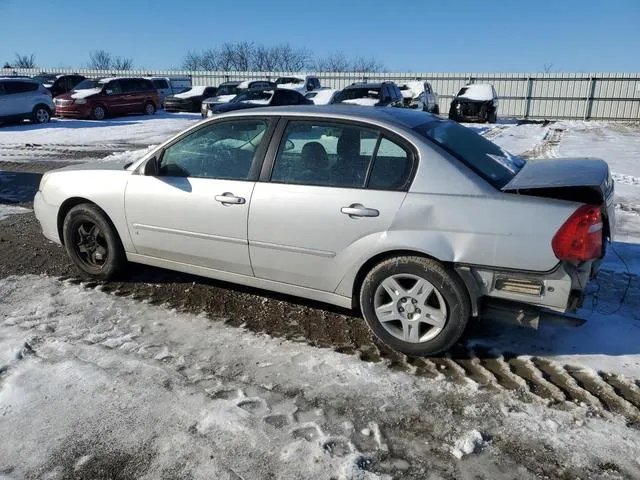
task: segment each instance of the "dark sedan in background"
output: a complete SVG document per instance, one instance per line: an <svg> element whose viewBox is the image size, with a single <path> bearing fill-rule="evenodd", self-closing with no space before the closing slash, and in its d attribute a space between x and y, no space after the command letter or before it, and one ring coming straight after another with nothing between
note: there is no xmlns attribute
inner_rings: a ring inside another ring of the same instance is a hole
<svg viewBox="0 0 640 480"><path fill-rule="evenodd" d="M255 88L246 91L238 95L230 102L213 106L213 109L208 110L208 116L215 114L245 109L270 106L299 105L313 105L313 101L306 98L300 93L294 90L289 89L269 88Z"/></svg>
<svg viewBox="0 0 640 480"><path fill-rule="evenodd" d="M209 86L195 86L185 91L165 98L165 110L172 112L200 112L202 101L217 94L218 88Z"/></svg>

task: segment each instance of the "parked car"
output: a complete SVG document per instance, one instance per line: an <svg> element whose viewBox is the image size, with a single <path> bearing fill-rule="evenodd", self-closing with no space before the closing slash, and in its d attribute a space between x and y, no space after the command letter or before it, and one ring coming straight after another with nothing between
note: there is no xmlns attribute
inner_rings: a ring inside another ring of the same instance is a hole
<svg viewBox="0 0 640 480"><path fill-rule="evenodd" d="M167 111L182 112L200 112L203 99L212 97L216 95L217 89L216 87L204 86L196 86L188 89L184 92L169 96L165 99L165 108Z"/></svg>
<svg viewBox="0 0 640 480"><path fill-rule="evenodd" d="M204 99L201 106L201 114L204 119L207 116L209 111L214 109L213 108L217 105L229 102L242 90L238 86L244 82L238 81L228 81L230 82L225 82L219 85L216 96Z"/></svg>
<svg viewBox="0 0 640 480"><path fill-rule="evenodd" d="M312 101L307 99L301 94L295 90L272 88L266 89L254 88L238 94L234 99L227 103L214 106L213 109L208 111L208 116L239 110L261 107L291 105L313 105Z"/></svg>
<svg viewBox="0 0 640 480"><path fill-rule="evenodd" d="M404 105L403 97L397 85L393 82L382 82L378 83L355 83L342 90L334 99L334 103L352 104L364 106L401 107Z"/></svg>
<svg viewBox="0 0 640 480"><path fill-rule="evenodd" d="M208 98L204 99L201 106L201 116L204 118L208 116L209 111L213 111L217 105L227 103L231 101L239 94L249 89L262 88L275 88L275 83L267 80L249 80L245 81L240 81L226 82L220 85L216 97Z"/></svg>
<svg viewBox="0 0 640 480"><path fill-rule="evenodd" d="M404 106L408 108L412 108L436 114L439 114L439 99L438 95L433 89L428 81L411 81L400 85L398 85L404 100Z"/></svg>
<svg viewBox="0 0 640 480"><path fill-rule="evenodd" d="M35 80L28 78L18 78L0 77L0 122L20 121L27 119L34 123L47 123L55 112L55 106L52 100L51 94L45 87Z"/></svg>
<svg viewBox="0 0 640 480"><path fill-rule="evenodd" d="M76 86L72 92L56 97L54 101L56 106L56 114L61 117L89 118L101 120L109 116L115 116L136 113L143 113L152 116L156 111L160 103L158 94L151 81L143 78L129 77L111 77L97 80L85 80Z"/></svg>
<svg viewBox="0 0 640 480"><path fill-rule="evenodd" d="M305 98L312 100L313 103L317 105L324 105L333 103L336 96L341 90L335 89L325 88L321 88L321 89L308 92L305 94Z"/></svg>
<svg viewBox="0 0 640 480"><path fill-rule="evenodd" d="M310 75L295 75L293 76L277 78L275 82L278 88L283 88L295 90L303 94L309 91L317 90L321 88L320 81L318 77Z"/></svg>
<svg viewBox="0 0 640 480"><path fill-rule="evenodd" d="M151 81L158 92L161 106L164 106L165 99L169 96L178 94L191 88L192 86L192 81L191 77L185 76L163 77L153 76L155 77L144 77Z"/></svg>
<svg viewBox="0 0 640 480"><path fill-rule="evenodd" d="M471 84L461 88L450 104L449 119L456 121L476 121L492 123L496 123L499 100L494 86L490 84Z"/></svg>
<svg viewBox="0 0 640 480"><path fill-rule="evenodd" d="M43 72L39 74L31 77L24 77L27 78L31 78L42 84L52 83L57 79L60 74L56 73L45 73Z"/></svg>
<svg viewBox="0 0 640 480"><path fill-rule="evenodd" d="M73 74L67 74L63 75L57 75L52 78L47 78L43 81L39 80L46 89L50 91L53 97L72 91L80 82L86 79L83 75ZM38 77L34 77L35 80Z"/></svg>
<svg viewBox="0 0 640 480"><path fill-rule="evenodd" d="M567 311L578 309L589 279L594 275L615 227L613 182L607 163L596 159L522 161L473 131L454 122L412 110L335 106L297 106L238 111L201 122L157 147L134 163L73 166L45 173L34 201L35 214L47 239L63 244L81 274L103 281L123 273L128 261L171 269L359 309L376 336L393 348L411 355L429 355L445 350L458 340L471 316L481 316L494 305L520 319L522 312Z"/></svg>

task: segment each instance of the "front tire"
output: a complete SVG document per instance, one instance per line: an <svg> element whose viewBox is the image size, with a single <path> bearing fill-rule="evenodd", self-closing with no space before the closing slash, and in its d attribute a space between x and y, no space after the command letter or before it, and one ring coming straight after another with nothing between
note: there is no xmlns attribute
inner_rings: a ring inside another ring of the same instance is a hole
<svg viewBox="0 0 640 480"><path fill-rule="evenodd" d="M91 112L91 117L96 120L103 120L105 119L107 115L106 108L102 105L98 105L94 106Z"/></svg>
<svg viewBox="0 0 640 480"><path fill-rule="evenodd" d="M491 110L488 114L488 122L493 124L497 123L497 110L495 109L491 109Z"/></svg>
<svg viewBox="0 0 640 480"><path fill-rule="evenodd" d="M440 113L439 106L437 105L435 106L433 107L435 108L433 108L431 113L435 115L439 115Z"/></svg>
<svg viewBox="0 0 640 480"><path fill-rule="evenodd" d="M395 350L414 356L428 356L442 352L450 348L463 334L471 311L468 293L465 286L458 276L437 261L417 256L397 256L381 262L368 273L362 285L360 293L360 306L364 317L372 331L381 341Z"/></svg>
<svg viewBox="0 0 640 480"><path fill-rule="evenodd" d="M123 246L115 229L105 214L96 205L86 203L77 205L70 209L64 220L63 227L63 236L66 250L73 262L83 275L98 280L108 280L115 277L124 270L127 262Z"/></svg>
<svg viewBox="0 0 640 480"><path fill-rule="evenodd" d="M49 109L46 105L37 105L33 110L31 119L32 123L39 124L44 124L49 122L51 118L51 113Z"/></svg>

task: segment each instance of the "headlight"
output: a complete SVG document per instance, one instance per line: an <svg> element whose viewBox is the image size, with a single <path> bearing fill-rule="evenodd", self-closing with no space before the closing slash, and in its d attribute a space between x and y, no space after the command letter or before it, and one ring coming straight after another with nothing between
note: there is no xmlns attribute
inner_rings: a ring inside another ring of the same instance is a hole
<svg viewBox="0 0 640 480"><path fill-rule="evenodd" d="M80 99L75 99L74 102L76 104L86 104L87 102L87 100L83 98L78 98Z"/></svg>

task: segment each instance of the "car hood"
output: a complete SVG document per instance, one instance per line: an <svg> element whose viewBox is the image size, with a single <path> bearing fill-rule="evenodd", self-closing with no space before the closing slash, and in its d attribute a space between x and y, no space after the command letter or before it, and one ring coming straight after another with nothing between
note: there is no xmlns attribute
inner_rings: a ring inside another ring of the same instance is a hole
<svg viewBox="0 0 640 480"><path fill-rule="evenodd" d="M101 93L102 89L103 88L94 88L90 89L75 90L70 94L69 98L74 99L80 99L85 98Z"/></svg>
<svg viewBox="0 0 640 480"><path fill-rule="evenodd" d="M109 171L120 170L124 171L126 165L132 162L129 160L121 160L123 161L103 162L95 162L73 165L68 166L51 171L54 172L59 172L82 171Z"/></svg>

